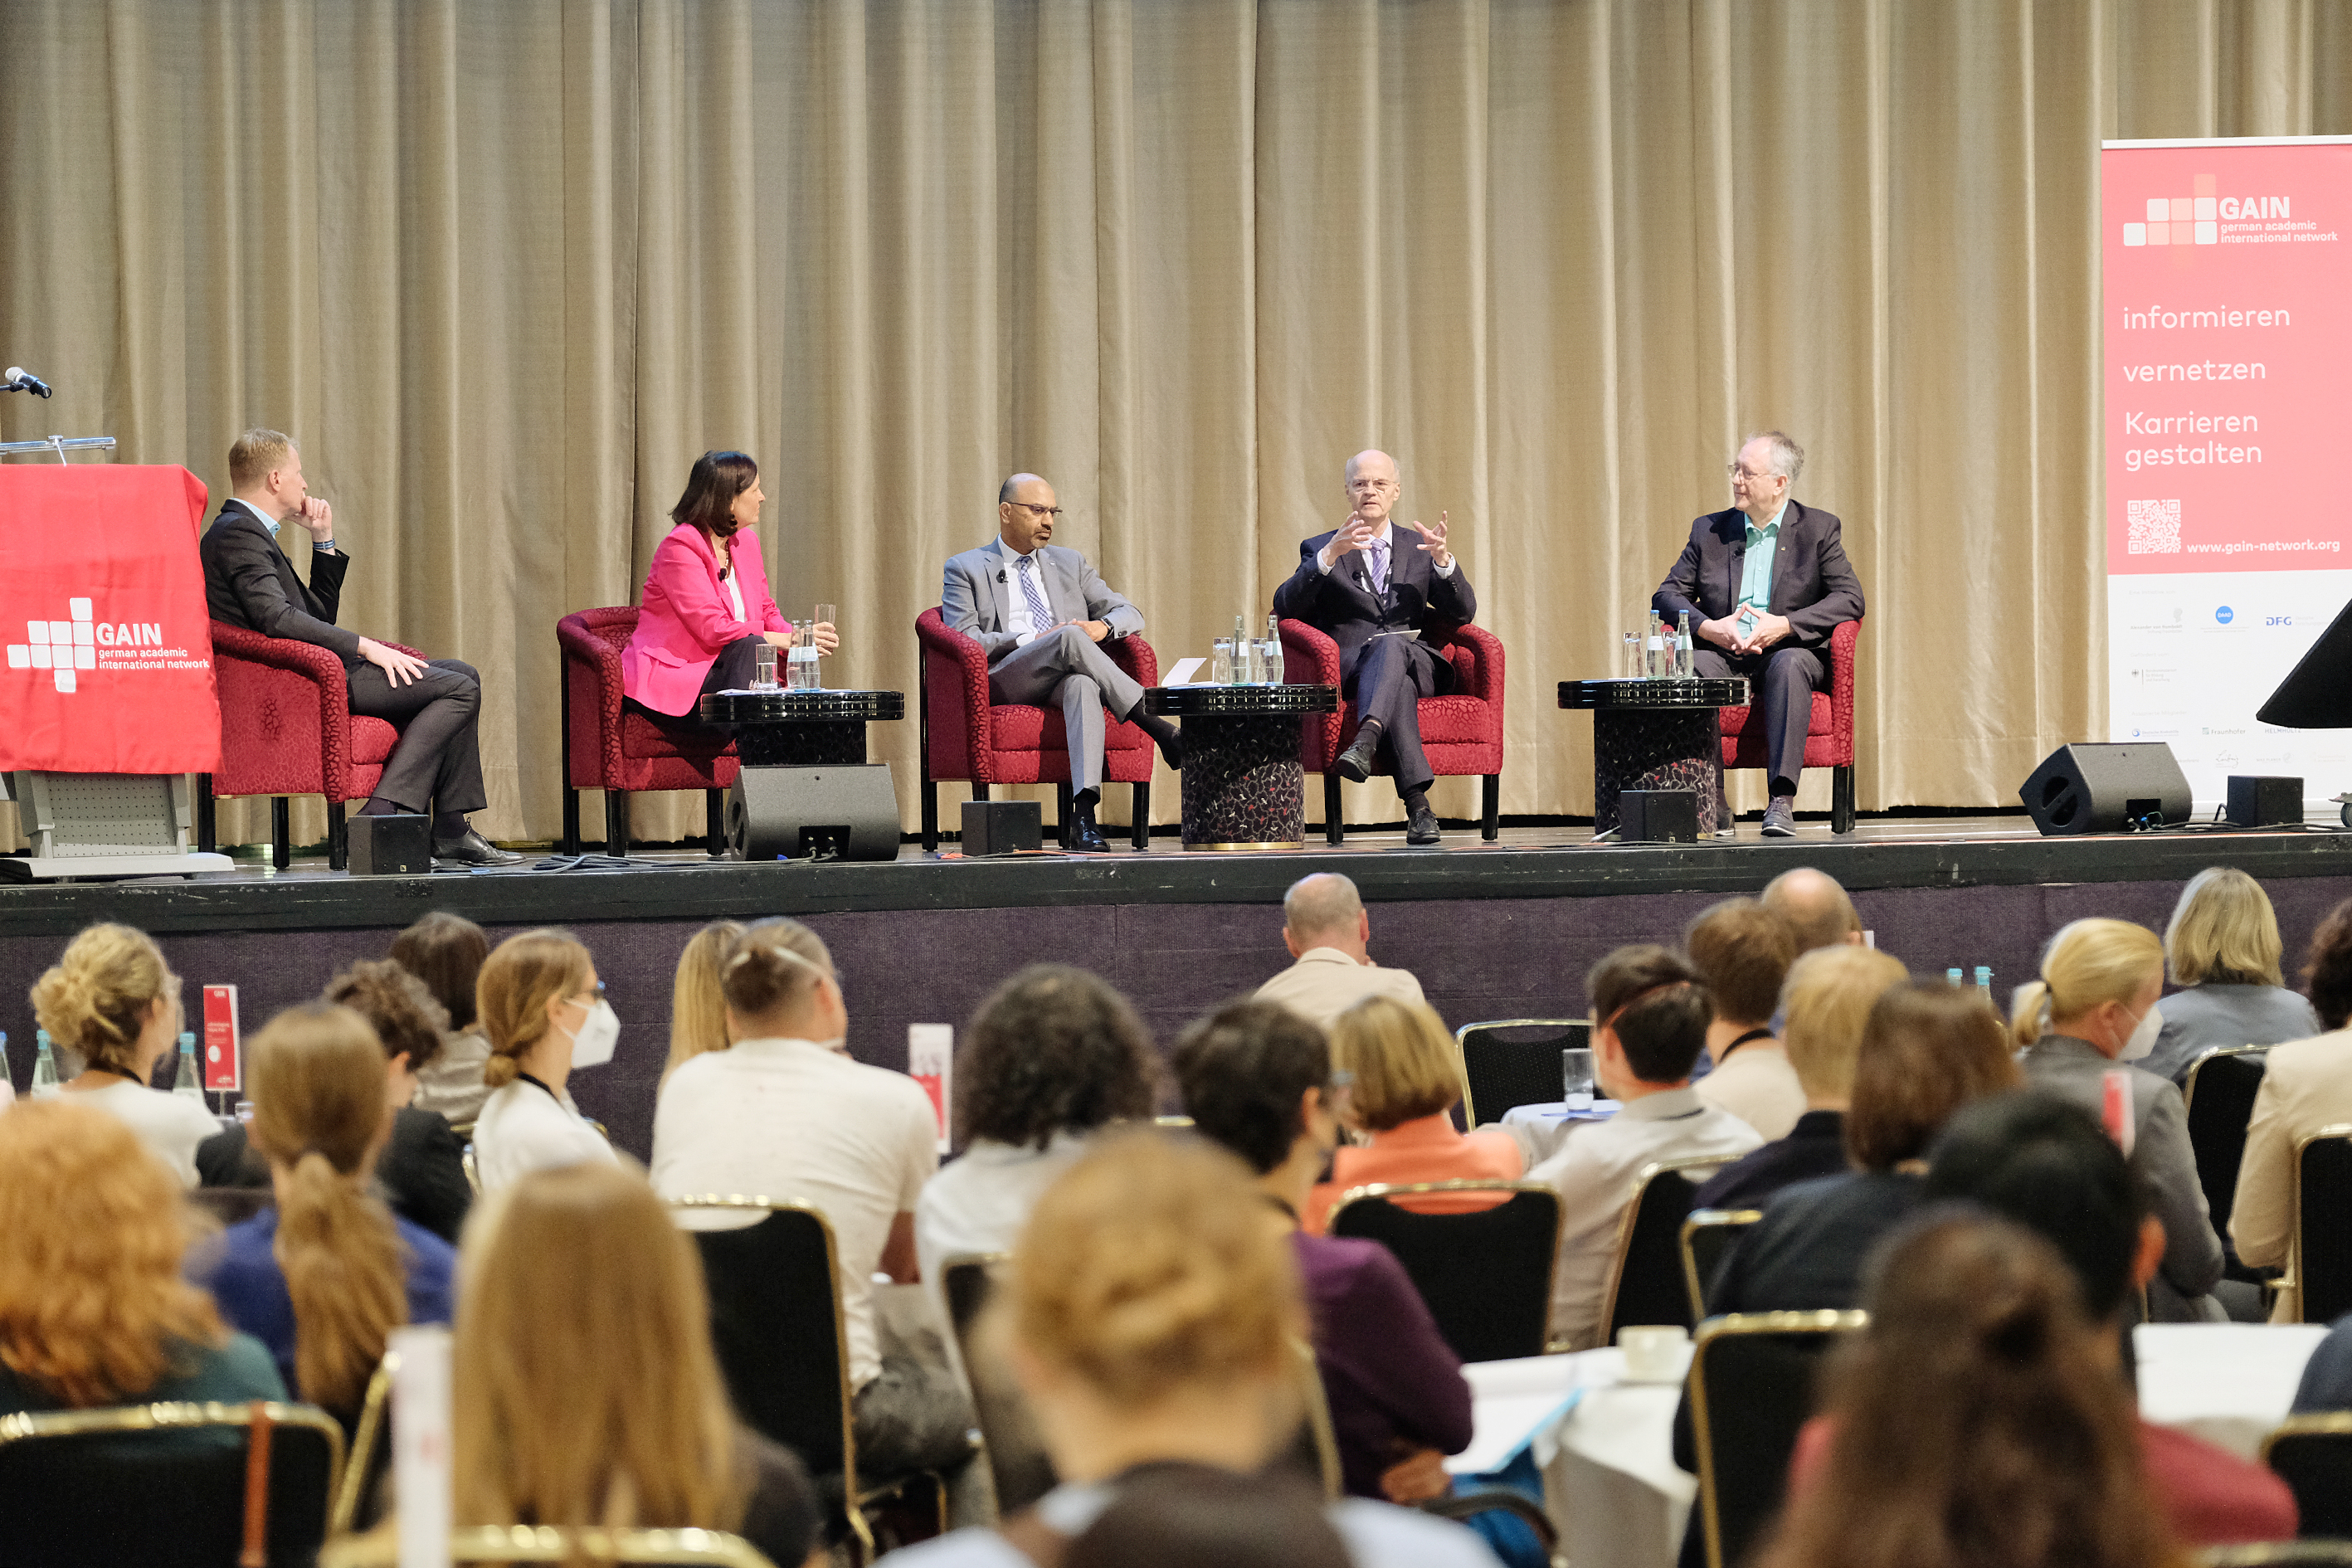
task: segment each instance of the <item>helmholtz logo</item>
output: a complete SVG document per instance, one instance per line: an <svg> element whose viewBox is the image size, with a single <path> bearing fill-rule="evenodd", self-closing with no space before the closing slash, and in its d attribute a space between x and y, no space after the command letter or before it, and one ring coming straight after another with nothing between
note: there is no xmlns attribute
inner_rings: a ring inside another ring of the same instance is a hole
<svg viewBox="0 0 2352 1568"><path fill-rule="evenodd" d="M68 619L27 621L26 641L6 645L7 668L13 670L48 670L58 693L77 691L77 671L99 668L100 648L106 650L110 668L150 668L149 653L163 654L162 625L154 622L99 622L94 619L91 597L73 597L68 600Z"/></svg>

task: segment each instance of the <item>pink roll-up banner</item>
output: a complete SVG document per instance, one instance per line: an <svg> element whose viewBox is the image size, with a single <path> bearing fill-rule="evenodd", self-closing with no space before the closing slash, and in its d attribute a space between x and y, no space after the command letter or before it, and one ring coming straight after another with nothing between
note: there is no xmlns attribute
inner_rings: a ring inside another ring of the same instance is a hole
<svg viewBox="0 0 2352 1568"><path fill-rule="evenodd" d="M2352 596L2352 137L2105 142L2101 161L2105 533L2111 740L2168 742L2187 774L2200 816L2223 800L2230 774L2300 775L2309 810L2352 785L2352 731L2290 730L2258 723L2253 713Z"/></svg>

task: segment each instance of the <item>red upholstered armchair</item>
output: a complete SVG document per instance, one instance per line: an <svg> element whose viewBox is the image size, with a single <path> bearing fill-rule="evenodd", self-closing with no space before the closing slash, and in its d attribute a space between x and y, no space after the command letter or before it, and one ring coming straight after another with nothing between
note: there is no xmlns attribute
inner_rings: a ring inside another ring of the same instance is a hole
<svg viewBox="0 0 2352 1568"><path fill-rule="evenodd" d="M1482 775L1482 837L1490 841L1498 837L1499 774L1503 760L1504 648L1498 638L1474 624L1435 633L1428 638L1454 667L1456 689L1449 695L1421 700L1418 708L1423 745L1435 776ZM1324 774L1326 841L1336 846L1345 839L1340 778L1330 766L1351 741L1361 721L1352 700L1332 715L1310 715L1302 721L1301 763L1306 771ZM1342 686L1338 645L1325 633L1302 620L1284 619L1279 623L1286 681Z"/></svg>
<svg viewBox="0 0 2352 1568"><path fill-rule="evenodd" d="M937 782L970 780L974 799L985 799L992 784L1049 782L1060 784L1058 823L1067 825L1071 816L1070 766L1064 721L1058 710L991 703L987 658L979 641L946 626L939 607L925 610L916 623L920 667L921 825L925 851L936 850L939 839ZM1157 748L1140 727L1106 716L1104 781L1133 785L1131 844L1137 851L1149 848L1150 785ZM1156 686L1160 676L1155 651L1141 637L1129 637L1105 642L1107 655L1143 687Z"/></svg>
<svg viewBox="0 0 2352 1568"><path fill-rule="evenodd" d="M346 802L370 797L398 740L398 731L386 721L351 714L345 669L340 657L323 646L277 638L215 621L209 627L222 721L222 756L215 773L198 777L198 847L213 851L215 838L213 802L216 796L270 795L273 864L281 870L290 863L289 795L321 795L328 804L330 867L340 871L347 866Z"/></svg>
<svg viewBox="0 0 2352 1568"><path fill-rule="evenodd" d="M606 853L625 857L629 847L628 794L634 791L704 789L709 847L715 856L724 844L724 791L736 781L739 766L732 742L716 736L680 738L639 713L625 711L621 655L634 633L640 611L633 605L583 610L562 617L557 626L562 672L562 742L564 788L562 853L579 854L579 790L591 788L604 791Z"/></svg>
<svg viewBox="0 0 2352 1568"><path fill-rule="evenodd" d="M1851 833L1855 818L1853 768L1856 755L1854 700L1855 649L1862 624L1858 619L1835 626L1831 642L1831 689L1814 693L1802 765L1832 768L1832 826L1834 834ZM1760 769L1767 765L1767 736L1760 710L1754 708L1726 708L1719 711L1723 767Z"/></svg>

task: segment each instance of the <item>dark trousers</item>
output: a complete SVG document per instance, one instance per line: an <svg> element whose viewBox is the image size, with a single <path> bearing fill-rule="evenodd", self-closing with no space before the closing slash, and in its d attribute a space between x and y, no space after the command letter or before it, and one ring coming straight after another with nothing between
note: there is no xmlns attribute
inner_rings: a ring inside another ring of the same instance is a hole
<svg viewBox="0 0 2352 1568"><path fill-rule="evenodd" d="M1436 694L1434 654L1411 634L1374 636L1361 647L1351 668L1343 668L1343 696L1355 702L1360 721L1377 720L1382 726L1382 745L1390 752L1400 795L1427 789L1433 777L1423 750L1418 727L1418 700Z"/></svg>
<svg viewBox="0 0 2352 1568"><path fill-rule="evenodd" d="M1751 683L1751 699L1762 710L1767 731L1767 763L1772 795L1794 795L1802 766L1813 695L1826 685L1828 664L1823 652L1781 645L1760 654L1733 656L1712 647L1695 651L1696 674L1703 678L1742 677Z"/></svg>
<svg viewBox="0 0 2352 1568"><path fill-rule="evenodd" d="M731 641L713 662L701 687L700 696L748 689L754 677L756 652L766 639L755 632ZM624 710L643 715L681 738L700 735L731 737L734 726L707 722L699 717L698 707L682 715L665 714L648 708L632 699L624 698ZM779 649L780 662L786 650Z"/></svg>
<svg viewBox="0 0 2352 1568"><path fill-rule="evenodd" d="M384 720L401 729L401 738L384 768L374 795L408 812L423 812L427 807L462 832L464 815L486 806L478 734L480 693L478 671L462 660L430 660L425 675L395 688L383 668L370 662L346 673L352 713Z"/></svg>

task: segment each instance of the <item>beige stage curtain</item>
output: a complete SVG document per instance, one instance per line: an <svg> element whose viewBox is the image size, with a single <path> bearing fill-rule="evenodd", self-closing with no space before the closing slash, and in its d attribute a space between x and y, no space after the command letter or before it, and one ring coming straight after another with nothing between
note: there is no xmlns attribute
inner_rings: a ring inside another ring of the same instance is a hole
<svg viewBox="0 0 2352 1568"><path fill-rule="evenodd" d="M0 351L54 377L56 401L0 400L0 435L115 434L121 461L185 463L221 492L228 441L252 423L291 431L353 557L345 623L481 667L493 835L548 838L560 820L555 620L571 608L630 602L694 455L736 445L764 463L763 541L786 611L837 601L846 637L832 682L914 689L914 616L936 599L943 557L987 539L1001 477L1034 468L1059 487L1066 530L1141 607L1165 664L1264 608L1304 536L1344 516L1340 464L1370 444L1400 457L1407 519L1450 511L1460 556L1510 658L1507 813L1590 810L1590 721L1555 709L1557 679L1601 672L1697 513L1727 503L1722 467L1743 430L1778 425L1810 448L1799 496L1840 513L1871 601L1861 680L1863 805L1999 805L2054 743L2103 733L2095 150L2101 138L2352 132L2352 7L2319 0L0 0ZM699 832L698 799L640 800L635 831L655 840ZM915 821L915 723L875 731ZM1350 817L1395 816L1386 782L1350 791ZM225 806L226 837L261 837L264 815ZM1440 810L1473 814L1475 784L1454 781Z"/></svg>

